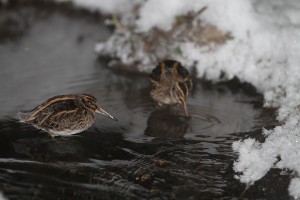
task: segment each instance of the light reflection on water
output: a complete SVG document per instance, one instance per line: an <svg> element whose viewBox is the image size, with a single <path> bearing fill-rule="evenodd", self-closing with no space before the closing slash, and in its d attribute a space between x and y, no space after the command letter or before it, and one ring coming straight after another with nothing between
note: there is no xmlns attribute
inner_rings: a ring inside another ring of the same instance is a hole
<svg viewBox="0 0 300 200"><path fill-rule="evenodd" d="M182 110L158 108L149 96L150 86L146 75L134 74L108 69L104 61L98 60L92 50L96 41L106 39L110 32L99 22L92 22L91 18L84 15L64 15L59 12L28 8L22 9L23 16L15 10L6 10L0 13L0 17L13 16L16 21L22 23L21 17L28 17L30 26L24 30L24 34L19 40L0 43L1 80L0 98L0 132L1 136L0 147L0 188L6 196L29 198L33 195L37 198L49 198L54 193L61 197L89 199L101 196L105 199L134 199L149 198L184 199L189 198L194 199L229 198L238 196L243 188L233 177L231 166L234 159L230 143L243 137L242 132L249 133L258 128L263 119L258 119L261 111L246 101L255 101L256 96L248 96L240 89L235 90L225 85L212 85L197 81L188 101L191 119L184 119ZM102 116L97 116L95 124L88 130L75 136L51 139L47 134L28 125L19 123L13 118L19 109L30 109L51 97L56 95L82 92L94 95L104 109L119 119L118 123ZM40 18L41 13L44 17Z"/></svg>

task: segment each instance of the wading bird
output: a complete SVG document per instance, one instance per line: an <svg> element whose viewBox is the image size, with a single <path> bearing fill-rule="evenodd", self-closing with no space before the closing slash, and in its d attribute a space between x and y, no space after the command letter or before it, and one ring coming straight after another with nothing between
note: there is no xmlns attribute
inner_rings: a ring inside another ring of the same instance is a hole
<svg viewBox="0 0 300 200"><path fill-rule="evenodd" d="M117 119L97 105L97 101L95 97L87 94L74 94L70 95L62 95L53 97L49 99L40 105L29 111L21 111L17 114L17 118L22 122L25 122L31 124L35 127L46 131L52 136L65 136L75 134L83 131L87 129L94 123L95 117L95 113L99 113L112 119L117 120Z"/></svg>
<svg viewBox="0 0 300 200"><path fill-rule="evenodd" d="M149 77L150 81L152 85L151 97L160 105L172 105L176 104L178 105L182 105L186 116L189 117L186 103L186 99L188 95L192 85L188 70L182 66L180 62L173 60L166 60L159 63L152 71Z"/></svg>

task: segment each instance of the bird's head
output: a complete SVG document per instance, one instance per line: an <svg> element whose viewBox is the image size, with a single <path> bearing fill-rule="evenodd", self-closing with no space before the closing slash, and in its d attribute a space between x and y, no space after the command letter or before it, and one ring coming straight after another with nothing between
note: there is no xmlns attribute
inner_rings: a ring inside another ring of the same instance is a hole
<svg viewBox="0 0 300 200"><path fill-rule="evenodd" d="M80 97L81 95L81 100L83 104L89 111L99 113L112 119L117 121L117 119L107 112L100 107L97 103L97 99L94 97L90 95L86 94L81 94Z"/></svg>

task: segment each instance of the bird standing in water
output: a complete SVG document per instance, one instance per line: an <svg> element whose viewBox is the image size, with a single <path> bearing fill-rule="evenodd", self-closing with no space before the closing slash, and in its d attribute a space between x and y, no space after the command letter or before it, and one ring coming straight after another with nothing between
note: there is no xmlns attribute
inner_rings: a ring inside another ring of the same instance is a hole
<svg viewBox="0 0 300 200"><path fill-rule="evenodd" d="M94 123L95 117L95 113L99 113L108 117L112 119L117 120L117 119L97 105L97 101L95 97L87 94L74 94L70 95L62 95L51 98L46 101L32 110L18 113L17 118L22 122L26 122L30 124L39 129L42 129L46 131L52 136L63 136L72 135L83 131L87 129Z"/></svg>
<svg viewBox="0 0 300 200"><path fill-rule="evenodd" d="M153 69L149 77L151 83L153 87L151 92L151 96L154 100L160 104L165 105L169 105L178 104L182 105L186 116L189 117L186 103L186 99L188 95L192 85L188 70L182 66L180 62L173 60L166 60L159 63L156 68Z"/></svg>

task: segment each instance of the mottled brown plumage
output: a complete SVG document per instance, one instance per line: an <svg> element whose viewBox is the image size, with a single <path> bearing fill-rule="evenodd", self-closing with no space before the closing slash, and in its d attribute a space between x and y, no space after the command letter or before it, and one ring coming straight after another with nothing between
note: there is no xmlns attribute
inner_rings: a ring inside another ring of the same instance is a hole
<svg viewBox="0 0 300 200"><path fill-rule="evenodd" d="M151 96L154 100L160 104L167 105L171 105L178 104L182 105L186 115L188 118L188 112L186 104L186 99L188 95L192 85L188 70L182 66L180 62L173 60L166 60L159 63L156 68L152 70L152 72L149 77L151 83L153 87L151 92Z"/></svg>
<svg viewBox="0 0 300 200"><path fill-rule="evenodd" d="M116 120L113 116L108 113L98 106L96 98L90 95L84 94L74 94L70 95L62 95L51 98L46 101L32 110L18 113L17 117L20 121L29 123L37 128L45 130L53 136L62 135L70 135L78 133L83 131L87 129L94 123L95 117L95 113L99 113Z"/></svg>

